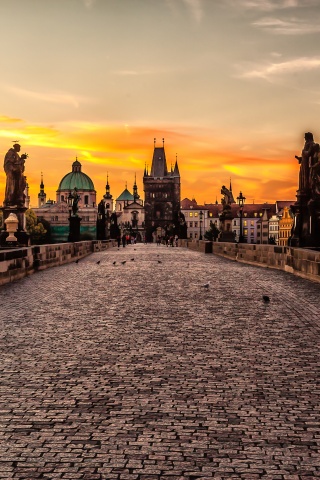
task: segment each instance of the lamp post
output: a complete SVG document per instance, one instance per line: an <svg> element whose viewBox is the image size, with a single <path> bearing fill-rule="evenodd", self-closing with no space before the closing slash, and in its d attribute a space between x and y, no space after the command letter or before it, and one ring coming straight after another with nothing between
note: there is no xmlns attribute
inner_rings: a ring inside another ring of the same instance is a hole
<svg viewBox="0 0 320 480"><path fill-rule="evenodd" d="M241 191L240 192L240 193L238 197L237 196L237 201L239 206L240 220L240 228L239 243L244 243L244 239L242 225L242 220L244 203L246 199L243 195Z"/></svg>
<svg viewBox="0 0 320 480"><path fill-rule="evenodd" d="M202 209L199 213L200 223L200 231L199 240L202 240L202 226L203 214Z"/></svg>

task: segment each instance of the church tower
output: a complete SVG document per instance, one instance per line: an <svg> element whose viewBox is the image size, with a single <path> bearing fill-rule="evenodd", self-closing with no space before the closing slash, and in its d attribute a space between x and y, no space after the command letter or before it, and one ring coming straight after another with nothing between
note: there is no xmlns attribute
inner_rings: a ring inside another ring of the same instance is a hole
<svg viewBox="0 0 320 480"><path fill-rule="evenodd" d="M109 211L110 216L113 211L113 200L112 196L110 192L110 187L108 179L108 175L107 173L107 178L106 191L105 195L103 197L105 208L106 211Z"/></svg>
<svg viewBox="0 0 320 480"><path fill-rule="evenodd" d="M145 222L146 240L150 242L153 240L153 236L158 236L173 235L179 232L180 196L180 176L177 158L174 169L168 171L164 144L164 138L162 147L156 147L156 139L154 139L154 149L150 174L146 167L145 169L143 180L145 196Z"/></svg>
<svg viewBox="0 0 320 480"><path fill-rule="evenodd" d="M38 208L41 208L44 204L45 206L46 200L46 194L44 191L43 175L41 171L41 176L40 191L38 195Z"/></svg>

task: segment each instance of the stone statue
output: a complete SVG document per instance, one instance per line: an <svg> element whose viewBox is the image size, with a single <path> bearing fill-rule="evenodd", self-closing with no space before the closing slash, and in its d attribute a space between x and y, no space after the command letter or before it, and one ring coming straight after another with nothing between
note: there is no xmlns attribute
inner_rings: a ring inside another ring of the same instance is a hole
<svg viewBox="0 0 320 480"><path fill-rule="evenodd" d="M4 163L4 170L6 174L6 184L4 206L11 206L24 207L25 201L25 196L24 192L26 187L26 180L24 175L25 165L25 161L28 156L27 154L22 154L20 158L19 152L21 148L19 144L15 143L12 148L9 149L5 156Z"/></svg>
<svg viewBox="0 0 320 480"><path fill-rule="evenodd" d="M233 203L235 203L234 200L232 192L226 187L223 185L221 189L221 192L224 196L221 202L224 205L230 205Z"/></svg>
<svg viewBox="0 0 320 480"><path fill-rule="evenodd" d="M315 144L314 153L313 157L311 158L310 173L310 180L311 196L314 201L319 200L320 200L320 167L319 148L319 144Z"/></svg>
<svg viewBox="0 0 320 480"><path fill-rule="evenodd" d="M101 218L105 218L105 207L104 202L105 201L101 200L98 205L98 214L102 215L101 216Z"/></svg>
<svg viewBox="0 0 320 480"><path fill-rule="evenodd" d="M80 196L77 192L77 188L75 187L72 194L73 197L72 212L74 216L77 216L77 213L79 209L78 203L79 205Z"/></svg>
<svg viewBox="0 0 320 480"><path fill-rule="evenodd" d="M319 145L314 142L313 135L310 131L305 134L305 143L300 157L295 155L295 157L299 162L300 166L299 179L299 189L300 193L308 194L311 188L310 181L310 168L313 162L313 157L316 155L317 145Z"/></svg>

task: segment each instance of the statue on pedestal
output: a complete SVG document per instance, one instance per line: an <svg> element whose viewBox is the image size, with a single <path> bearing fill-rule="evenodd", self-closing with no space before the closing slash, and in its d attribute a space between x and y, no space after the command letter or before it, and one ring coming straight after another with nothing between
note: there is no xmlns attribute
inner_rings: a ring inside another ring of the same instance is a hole
<svg viewBox="0 0 320 480"><path fill-rule="evenodd" d="M300 163L299 180L299 188L297 191L297 199L295 203L291 208L295 218L291 236L288 241L289 245L295 247L310 248L320 248L320 172L319 149L319 144L314 142L313 133L307 132L304 137L305 143L300 156L294 156Z"/></svg>
<svg viewBox="0 0 320 480"><path fill-rule="evenodd" d="M27 154L22 154L20 158L19 152L21 148L19 144L15 143L12 148L9 149L5 156L4 163L4 170L6 174L6 186L5 193L4 206L11 206L24 207L25 201L25 196L24 192L26 187L26 180L24 175L25 165L25 161L28 156Z"/></svg>

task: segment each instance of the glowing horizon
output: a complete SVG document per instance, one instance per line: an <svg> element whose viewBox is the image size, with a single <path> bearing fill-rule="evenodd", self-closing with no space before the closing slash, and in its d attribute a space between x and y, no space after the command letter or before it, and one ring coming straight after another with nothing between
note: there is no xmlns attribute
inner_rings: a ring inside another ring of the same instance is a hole
<svg viewBox="0 0 320 480"><path fill-rule="evenodd" d="M145 164L151 165L154 137L160 146L164 137L168 167L178 158L181 181L181 198L195 198L199 204L221 201L221 185L228 185L231 177L234 196L241 190L247 199L260 203L296 199L299 166L294 156L300 153L305 131L313 132L317 141L320 59L315 40L319 30L316 18L320 0L262 0L258 2L227 0L216 2L209 0L121 0L66 0L62 2L31 0L3 0L0 5L3 35L11 41L0 45L3 66L0 87L2 102L0 112L0 153L2 159L14 140L20 140L21 151L29 154L25 171L30 189L31 205L36 206L42 171L47 197L54 200L60 180L69 172L76 156L82 164L82 170L93 180L99 201L104 194L107 172L114 199L120 195L127 181L129 191L136 175L140 197L144 198L142 180ZM0 204L4 197L5 173L0 171ZM10 34L14 23L15 35Z"/></svg>

